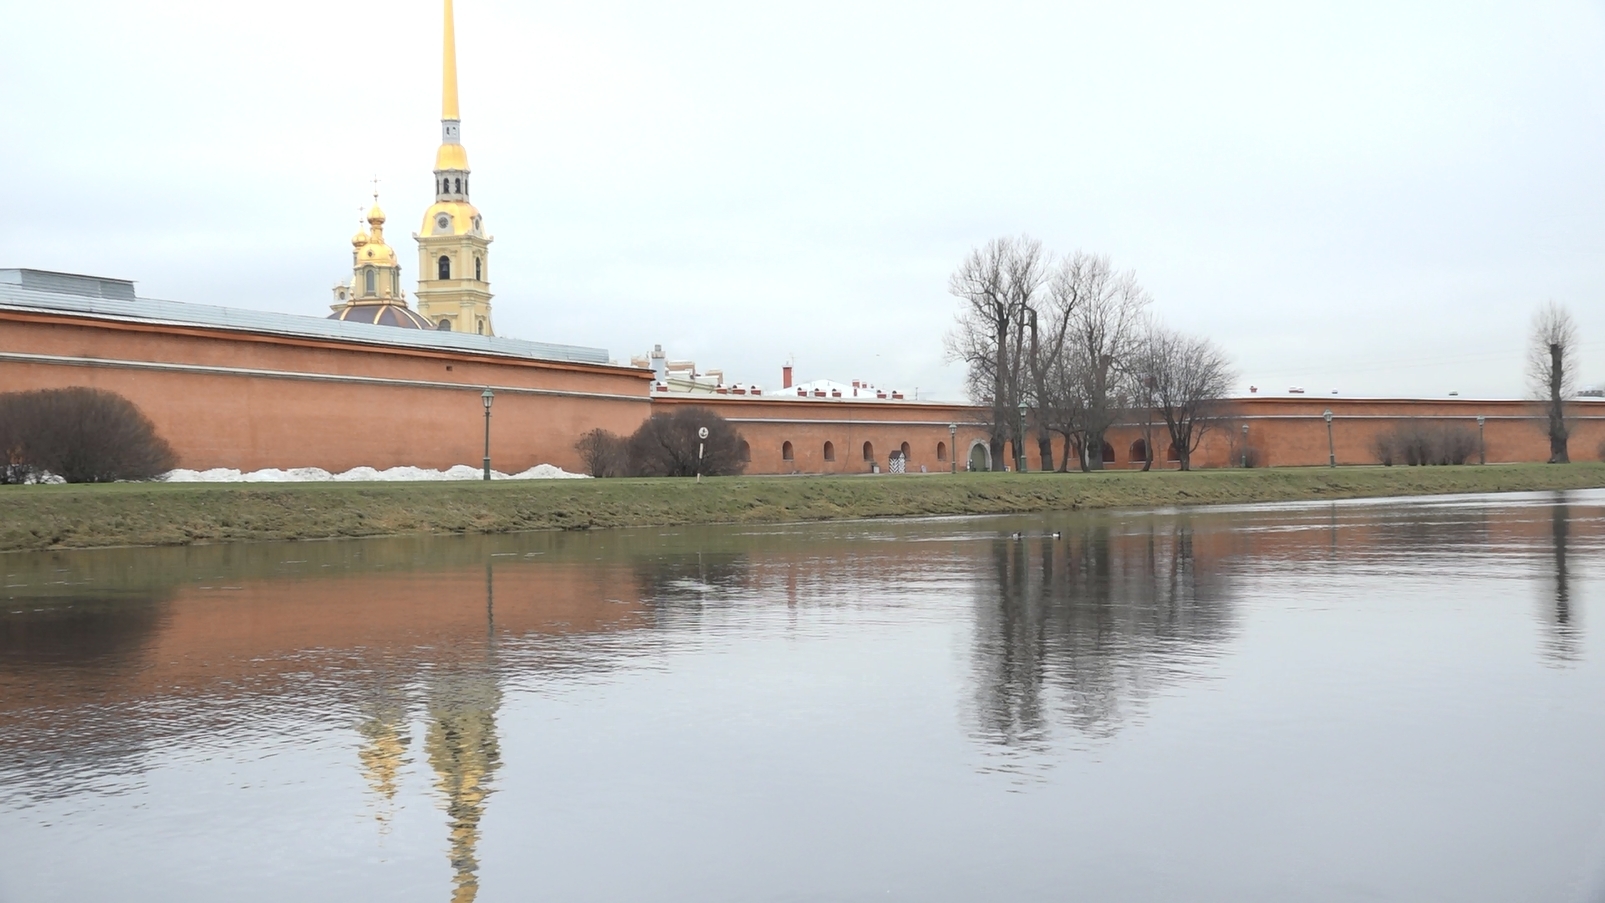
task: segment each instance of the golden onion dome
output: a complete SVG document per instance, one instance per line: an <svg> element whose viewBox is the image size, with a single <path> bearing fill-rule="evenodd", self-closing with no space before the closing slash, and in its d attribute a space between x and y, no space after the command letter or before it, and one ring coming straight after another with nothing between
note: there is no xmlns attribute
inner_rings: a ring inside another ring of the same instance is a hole
<svg viewBox="0 0 1605 903"><path fill-rule="evenodd" d="M354 234L351 240L351 244L356 248L360 249L369 242L369 235L364 231L360 230Z"/></svg>
<svg viewBox="0 0 1605 903"><path fill-rule="evenodd" d="M359 249L357 256L358 266L369 265L385 267L394 267L398 265L397 257L393 249L381 240L368 242Z"/></svg>
<svg viewBox="0 0 1605 903"><path fill-rule="evenodd" d="M436 171L456 170L466 172L470 170L466 149L463 145L446 143L439 146L435 167Z"/></svg>
<svg viewBox="0 0 1605 903"><path fill-rule="evenodd" d="M367 217L367 221L370 225L377 226L382 226L386 220L385 215L376 200L374 204L368 213Z"/></svg>

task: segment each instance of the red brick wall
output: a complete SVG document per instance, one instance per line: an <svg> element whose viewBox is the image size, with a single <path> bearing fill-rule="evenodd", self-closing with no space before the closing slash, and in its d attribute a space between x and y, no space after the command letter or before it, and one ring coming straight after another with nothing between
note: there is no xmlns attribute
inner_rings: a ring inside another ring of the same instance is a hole
<svg viewBox="0 0 1605 903"><path fill-rule="evenodd" d="M788 399L715 395L659 395L653 397L654 410L672 410L679 405L710 408L735 424L751 449L747 473L869 473L871 461L865 461L864 444L870 443L874 460L885 473L891 453L908 444L907 471L947 472L953 467L949 425L957 426L958 468L962 470L970 443L985 440L987 431L977 423L978 410L970 406L921 402L864 402L847 399ZM835 461L825 461L825 442L833 444ZM793 459L787 462L783 454L785 442L792 443Z"/></svg>
<svg viewBox="0 0 1605 903"><path fill-rule="evenodd" d="M495 468L512 473L542 462L580 470L573 444L580 434L597 426L627 436L652 411L694 404L712 408L737 425L750 447L749 474L868 473L863 444L871 444L874 462L885 472L891 453L907 444L909 472L963 469L972 445L986 442L986 410L963 404L649 393L651 372L632 368L509 359L486 355L251 334L211 328L116 322L70 315L0 311L0 391L80 385L111 389L133 400L154 420L178 453L181 466L197 469L317 466L336 472L354 467L479 465L483 451L482 387L495 388L491 452ZM1549 447L1537 406L1521 401L1351 399L1315 396L1247 398L1234 401L1228 417L1206 437L1193 462L1200 467L1237 466L1244 423L1260 466L1324 465L1327 461L1326 408L1334 412L1332 438L1339 464L1376 464L1371 447L1375 434L1411 418L1451 421L1475 430L1475 416L1484 414L1488 461L1546 461ZM1605 401L1579 401L1570 449L1573 460L1597 460L1605 437ZM1117 469L1141 466L1129 453L1141 427L1122 424L1108 431ZM1167 467L1164 426L1155 424L1156 466ZM1029 469L1041 468L1034 437L1029 444ZM1063 442L1054 439L1054 461L1063 457ZM825 460L825 442L834 446L834 461ZM956 450L948 429L957 425Z"/></svg>
<svg viewBox="0 0 1605 903"><path fill-rule="evenodd" d="M1192 461L1195 467L1239 466L1243 446L1242 425L1249 426L1247 441L1260 466L1316 466L1328 462L1327 429L1322 413L1330 407L1334 413L1332 438L1338 464L1376 464L1371 442L1378 433L1413 419L1459 424L1475 433L1478 413L1487 418L1484 434L1488 462L1546 461L1549 453L1544 423L1536 404L1518 401L1316 398L1248 398L1234 401L1225 418L1207 433ZM655 409L691 404L712 408L736 424L751 447L750 473L861 473L870 470L861 453L862 442L869 441L884 472L888 454L906 441L911 447L910 469L948 470L948 461L936 461L937 443L948 443L948 422L958 424L959 469L972 442L986 442L987 431L981 421L990 412L973 406L916 402L858 402L834 399L795 400L714 395L654 396ZM1605 437L1605 402L1580 401L1571 405L1575 415L1570 450L1573 460L1598 460ZM1112 469L1140 468L1141 457L1131 455L1131 445L1144 435L1140 425L1119 424L1104 437L1116 454ZM1156 467L1176 467L1166 456L1169 440L1162 421L1152 424ZM1028 469L1041 469L1035 435L1027 439ZM1054 466L1064 458L1064 440L1053 437ZM823 461L823 443L833 442L837 461ZM794 448L794 460L783 460L782 447L789 440ZM1012 466L1013 448L1005 447L1006 463Z"/></svg>
<svg viewBox="0 0 1605 903"><path fill-rule="evenodd" d="M578 471L580 463L572 445L580 433L597 426L628 434L649 414L649 372L628 368L530 361L459 353L236 333L214 329L120 323L75 317L0 311L0 391L87 385L119 392L141 407L177 451L181 466L195 469L318 466L335 472L357 467L480 465L484 451L483 387L494 387L491 453L495 469L513 473L543 462Z"/></svg>

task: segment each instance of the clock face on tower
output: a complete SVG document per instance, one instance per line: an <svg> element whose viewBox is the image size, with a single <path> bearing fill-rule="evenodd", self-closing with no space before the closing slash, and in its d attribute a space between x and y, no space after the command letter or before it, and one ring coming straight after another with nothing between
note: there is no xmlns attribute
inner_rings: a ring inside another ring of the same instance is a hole
<svg viewBox="0 0 1605 903"><path fill-rule="evenodd" d="M442 214L437 217L436 223L437 229L444 231L449 229L451 225L451 220L449 216L445 214Z"/></svg>

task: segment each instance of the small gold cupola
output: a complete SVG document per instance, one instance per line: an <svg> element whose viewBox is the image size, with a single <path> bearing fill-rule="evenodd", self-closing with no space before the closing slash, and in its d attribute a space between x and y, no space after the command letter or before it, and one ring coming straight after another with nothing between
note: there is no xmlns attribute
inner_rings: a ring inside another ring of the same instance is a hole
<svg viewBox="0 0 1605 903"><path fill-rule="evenodd" d="M360 231L352 237L353 263L352 281L335 286L335 298L330 319L423 329L432 328L430 324L408 308L402 285L402 270L395 252L385 241L383 231L386 217L378 201L378 193L375 189L373 204L366 215L367 231Z"/></svg>

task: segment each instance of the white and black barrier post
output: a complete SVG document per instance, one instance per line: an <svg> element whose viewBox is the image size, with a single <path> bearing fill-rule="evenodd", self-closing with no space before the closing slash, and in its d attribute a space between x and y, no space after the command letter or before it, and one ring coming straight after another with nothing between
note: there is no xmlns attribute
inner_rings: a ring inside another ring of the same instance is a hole
<svg viewBox="0 0 1605 903"><path fill-rule="evenodd" d="M701 427L698 431L699 440L698 459L696 481L700 484L700 472L702 463L705 441L709 435L709 431L707 427Z"/></svg>

